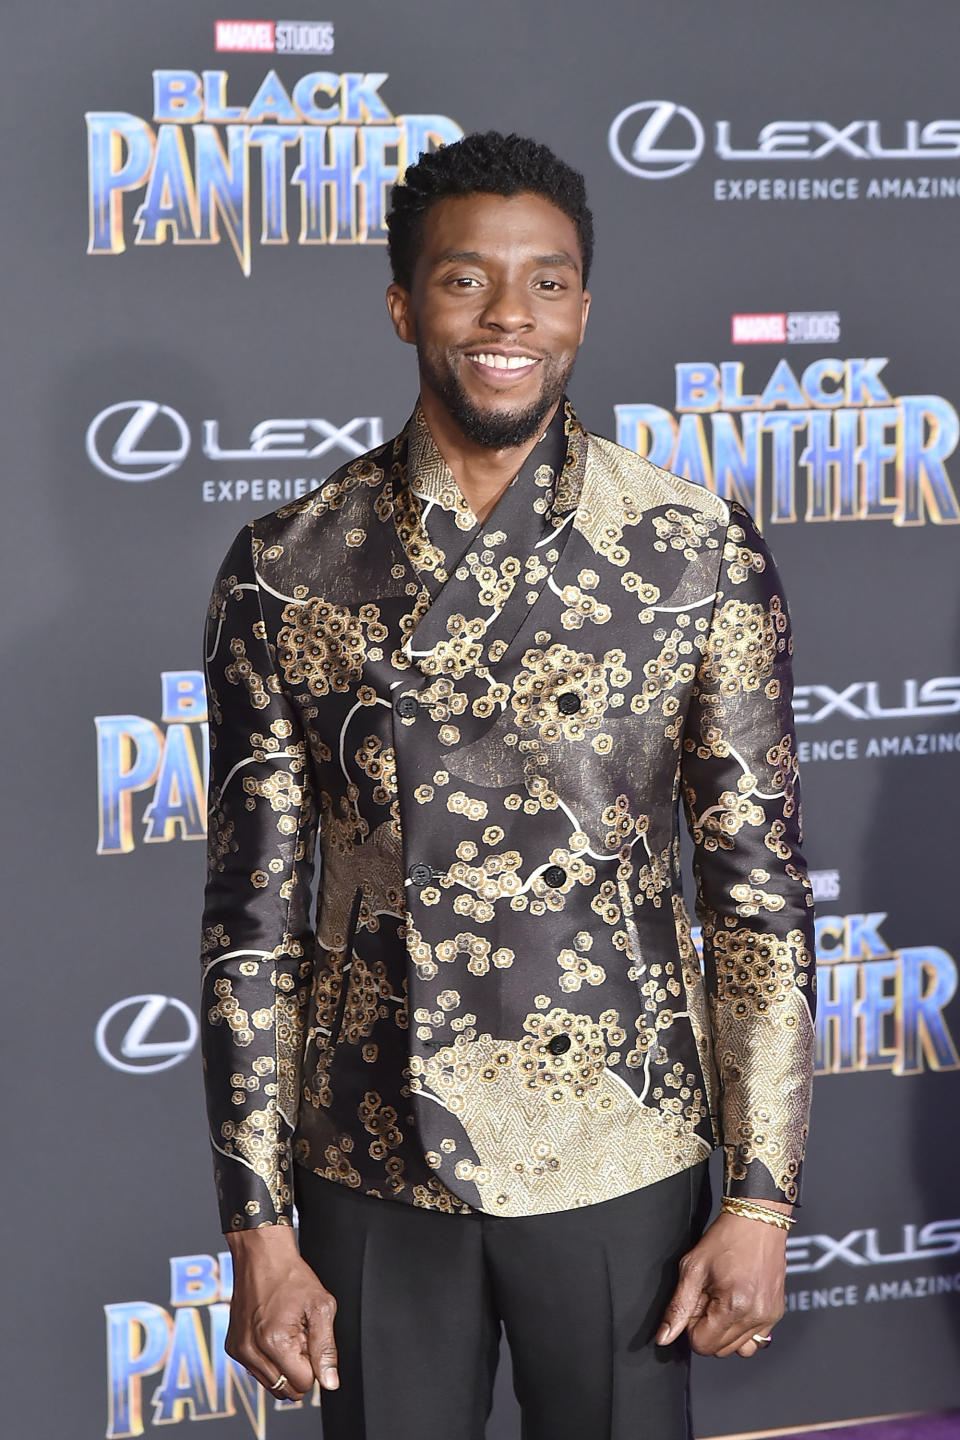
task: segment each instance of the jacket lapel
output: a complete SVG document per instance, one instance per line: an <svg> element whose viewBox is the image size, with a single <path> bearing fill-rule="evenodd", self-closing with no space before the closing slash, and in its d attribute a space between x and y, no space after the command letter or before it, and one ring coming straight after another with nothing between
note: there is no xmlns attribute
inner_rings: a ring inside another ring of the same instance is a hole
<svg viewBox="0 0 960 1440"><path fill-rule="evenodd" d="M408 425L406 484L401 483L394 508L398 532L410 562L429 597L429 605L406 640L404 651L425 677L454 676L501 660L549 581L570 534L583 483L587 439L568 402L563 401L546 432L483 524L477 521L431 437L419 407Z"/></svg>

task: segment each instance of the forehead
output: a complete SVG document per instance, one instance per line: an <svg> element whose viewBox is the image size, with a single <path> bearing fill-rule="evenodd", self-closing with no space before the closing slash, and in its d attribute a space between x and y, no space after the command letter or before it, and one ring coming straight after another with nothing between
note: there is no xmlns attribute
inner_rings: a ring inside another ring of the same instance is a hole
<svg viewBox="0 0 960 1440"><path fill-rule="evenodd" d="M576 226L568 215L544 196L526 192L512 196L481 194L447 197L432 205L424 219L422 235L422 260L434 265L446 252L473 252L493 260L515 261L566 252L580 266L582 258Z"/></svg>

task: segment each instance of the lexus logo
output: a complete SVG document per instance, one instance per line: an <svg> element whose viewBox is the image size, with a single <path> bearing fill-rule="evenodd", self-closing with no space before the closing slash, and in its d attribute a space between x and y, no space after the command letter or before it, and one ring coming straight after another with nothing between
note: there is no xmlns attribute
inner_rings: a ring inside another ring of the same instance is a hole
<svg viewBox="0 0 960 1440"><path fill-rule="evenodd" d="M86 432L86 453L91 463L108 477L141 483L168 475L180 466L192 447L189 427L179 411L153 401L136 400L112 404L93 418ZM273 417L254 424L245 445L221 445L219 420L203 420L201 446L204 457L217 462L248 461L263 465L278 460L315 460L338 448L350 457L358 457L383 442L383 424L381 416L356 416L339 425L323 418Z"/></svg>
<svg viewBox="0 0 960 1440"><path fill-rule="evenodd" d="M703 152L705 136L701 122L691 110L669 101L641 101L622 110L613 121L608 134L608 143L612 158L627 172L645 178L669 178L692 168Z"/></svg>
<svg viewBox="0 0 960 1440"><path fill-rule="evenodd" d="M182 416L171 407L151 401L139 400L116 403L98 414L88 427L86 434L86 452L92 464L112 478L133 482L150 481L169 474L181 464L190 449L190 432Z"/></svg>
<svg viewBox="0 0 960 1440"><path fill-rule="evenodd" d="M194 1047L199 1032L196 1017L186 1004L177 998L154 994L142 994L118 1001L102 1015L96 1027L95 1040L97 1050L104 1062L117 1070L133 1073L153 1072L170 1068L183 1061ZM161 1019L169 1020L171 1011L174 1017L173 1038L169 1024L161 1025ZM164 1038L149 1038L158 1030Z"/></svg>

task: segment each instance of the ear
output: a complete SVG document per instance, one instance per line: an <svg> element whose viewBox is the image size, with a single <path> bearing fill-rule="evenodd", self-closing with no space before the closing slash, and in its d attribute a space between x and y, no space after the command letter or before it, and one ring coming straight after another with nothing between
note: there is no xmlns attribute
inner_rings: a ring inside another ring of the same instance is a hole
<svg viewBox="0 0 960 1440"><path fill-rule="evenodd" d="M395 332L403 343L415 344L416 340L416 330L410 293L395 282L390 284L386 292L386 303Z"/></svg>
<svg viewBox="0 0 960 1440"><path fill-rule="evenodd" d="M580 337L579 344L583 343L591 301L591 296L588 291L584 291L582 299L582 311Z"/></svg>

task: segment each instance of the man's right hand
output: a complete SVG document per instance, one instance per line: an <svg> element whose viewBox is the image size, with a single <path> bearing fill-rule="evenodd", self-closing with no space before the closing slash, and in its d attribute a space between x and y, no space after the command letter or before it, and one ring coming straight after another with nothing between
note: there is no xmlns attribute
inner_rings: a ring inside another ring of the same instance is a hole
<svg viewBox="0 0 960 1440"><path fill-rule="evenodd" d="M315 1378L325 1390L339 1388L333 1324L337 1303L299 1254L292 1228L272 1225L249 1230L231 1232L226 1236L233 1260L233 1292L225 1350L229 1356L244 1366L272 1395L297 1401L312 1388ZM275 1383L281 1374L288 1382L279 1389Z"/></svg>

